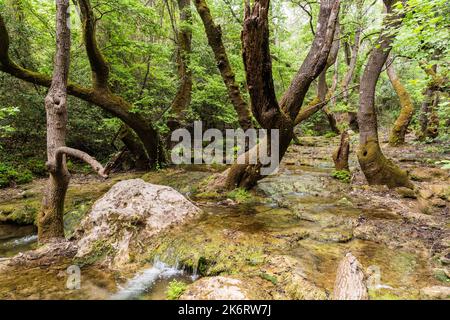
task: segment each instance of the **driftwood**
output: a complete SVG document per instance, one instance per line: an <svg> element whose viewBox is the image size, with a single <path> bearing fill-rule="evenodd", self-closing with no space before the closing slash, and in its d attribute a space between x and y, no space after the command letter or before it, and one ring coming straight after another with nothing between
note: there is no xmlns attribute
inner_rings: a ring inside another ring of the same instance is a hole
<svg viewBox="0 0 450 320"><path fill-rule="evenodd" d="M333 296L333 300L368 300L368 290L366 284L366 277L363 271L362 265L358 261L351 253L347 253L343 260L340 263L338 267L334 289Z"/></svg>

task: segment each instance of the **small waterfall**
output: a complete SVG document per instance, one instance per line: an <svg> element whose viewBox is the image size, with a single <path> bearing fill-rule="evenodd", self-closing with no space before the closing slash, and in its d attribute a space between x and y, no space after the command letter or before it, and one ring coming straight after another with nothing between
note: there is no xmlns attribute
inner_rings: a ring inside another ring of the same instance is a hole
<svg viewBox="0 0 450 320"><path fill-rule="evenodd" d="M185 274L184 271L179 269L176 267L171 267L167 265L160 261L155 261L152 267L145 270L141 273L138 274L127 282L124 287L120 288L118 292L111 296L110 300L126 300L133 299L137 297L144 292L149 288L159 279L169 278Z"/></svg>
<svg viewBox="0 0 450 320"><path fill-rule="evenodd" d="M28 235L23 237L10 240L8 240L0 244L1 247L10 248L21 246L33 243L37 241L38 237L37 235Z"/></svg>

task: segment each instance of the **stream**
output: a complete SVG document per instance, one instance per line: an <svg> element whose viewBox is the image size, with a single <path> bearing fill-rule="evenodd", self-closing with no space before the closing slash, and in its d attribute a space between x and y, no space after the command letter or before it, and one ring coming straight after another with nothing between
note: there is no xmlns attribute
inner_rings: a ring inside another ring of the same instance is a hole
<svg viewBox="0 0 450 320"><path fill-rule="evenodd" d="M82 267L82 281L81 290L66 290L65 283L68 276L65 271L71 262L44 270L38 267L28 270L20 275L0 275L0 298L39 299L112 299L116 300L137 299L167 299L166 292L170 282L176 280L189 284L198 279L183 266L187 261L200 258L208 263L203 271L206 275L223 274L238 274L244 277L263 273L278 276L278 264L272 268L268 262L277 257L288 256L307 279L327 292L332 292L338 264L346 252L352 252L366 269L374 274L376 282L370 298L407 299L418 298L420 288L443 284L434 278L432 265L428 257L408 249L417 245L412 238L401 247L391 246L382 239L375 241L354 235L355 225L362 221L376 224L393 226L402 232L404 225L403 219L391 207L365 203L351 194L349 185L331 178L332 164L318 153L316 160L306 164L300 160L298 155L291 151L285 158L285 163L278 174L263 179L255 190L259 197L257 202L229 206L206 200L198 200L197 204L205 211L202 217L155 241L153 249L157 257L132 274L124 276L107 269L89 266ZM21 236L0 237L0 260L37 247L35 229L24 230L14 230ZM185 174L173 174L174 187L193 185L205 177L205 173L193 171ZM169 184L167 172L148 178L149 183ZM395 239L395 234L387 235ZM97 190L99 182L95 181Z"/></svg>

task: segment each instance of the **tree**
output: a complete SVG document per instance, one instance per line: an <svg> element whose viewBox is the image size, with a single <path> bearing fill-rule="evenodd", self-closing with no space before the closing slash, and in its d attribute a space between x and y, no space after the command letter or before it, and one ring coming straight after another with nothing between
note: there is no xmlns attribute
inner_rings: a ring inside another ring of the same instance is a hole
<svg viewBox="0 0 450 320"><path fill-rule="evenodd" d="M247 77L247 83L251 102L252 112L255 118L264 129L278 129L280 137L279 154L279 160L281 161L293 137L293 130L295 121L310 85L324 69L333 43L335 30L339 12L340 0L327 0L321 1L319 15L315 37L308 54L284 95L278 103L276 96L272 73L272 66L269 42L269 26L268 22L269 0L256 0L251 8L250 2L246 2L242 35L243 55L244 65ZM236 187L251 188L262 178L260 171L262 164L248 165L236 164L229 169L225 187L232 189ZM253 148L248 153L255 152Z"/></svg>
<svg viewBox="0 0 450 320"><path fill-rule="evenodd" d="M383 67L388 57L395 34L394 32L400 25L404 14L399 10L395 10L394 7L396 0L383 0L387 10L388 11L383 23L384 27L377 41L376 45L371 52L360 83L360 101L358 115L358 121L360 132L360 143L357 155L362 170L369 184L381 184L390 187L405 187L412 188L413 186L408 177L407 173L402 170L382 153L378 138L378 130L377 117L375 107L375 93L376 85Z"/></svg>
<svg viewBox="0 0 450 320"><path fill-rule="evenodd" d="M71 156L82 160L89 164L99 175L107 177L101 164L84 152L64 146L67 130L67 88L70 60L70 46L71 46L69 21L69 0L56 0L56 53L54 61L54 68L53 75L49 91L45 99L45 105L47 117L47 152L48 160L47 165L50 175L43 197L42 208L37 220L39 241L44 242L56 239L64 238L64 228L63 221L65 196L69 183L70 175L67 169L66 160L66 156Z"/></svg>
<svg viewBox="0 0 450 320"><path fill-rule="evenodd" d="M390 134L389 141L390 145L395 146L402 145L405 141L405 136L409 125L411 121L414 114L414 106L411 97L406 89L403 85L398 77L393 65L393 59L388 59L386 66L386 71L388 75L390 81L399 98L401 110L399 115L395 122Z"/></svg>

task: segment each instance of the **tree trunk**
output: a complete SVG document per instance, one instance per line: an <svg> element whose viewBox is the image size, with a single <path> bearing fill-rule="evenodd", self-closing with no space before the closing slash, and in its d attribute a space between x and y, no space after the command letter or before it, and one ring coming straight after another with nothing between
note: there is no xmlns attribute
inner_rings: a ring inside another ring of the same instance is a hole
<svg viewBox="0 0 450 320"><path fill-rule="evenodd" d="M334 289L333 296L333 300L369 300L367 285L366 284L366 279L362 265L358 261L351 253L347 253L343 260L340 263L338 267Z"/></svg>
<svg viewBox="0 0 450 320"><path fill-rule="evenodd" d="M439 103L439 93L438 91L442 80L438 78L437 73L437 65L434 65L430 68L425 67L425 71L431 78L425 90L424 95L424 99L421 106L421 110L419 118L419 121L421 129L421 139L429 138L433 139L437 137L439 132L439 119L436 112L437 107Z"/></svg>
<svg viewBox="0 0 450 320"><path fill-rule="evenodd" d="M70 62L70 45L71 45L69 24L70 20L69 11L69 0L56 0L56 53L54 61L54 70L51 85L45 100L45 104L47 120L47 166L50 176L43 195L42 208L37 218L39 242L43 243L53 240L59 240L64 239L64 228L63 224L64 206L65 197L69 183L70 177L66 164L66 155L70 155L86 162L92 166L94 170L102 176L106 176L103 167L94 159L85 153L78 150L65 147L65 141L67 129L67 85Z"/></svg>
<svg viewBox="0 0 450 320"><path fill-rule="evenodd" d="M333 160L335 164L335 169L338 171L350 171L348 161L350 149L350 138L348 133L346 129L341 133L340 144L338 148L333 154Z"/></svg>
<svg viewBox="0 0 450 320"><path fill-rule="evenodd" d="M271 57L269 43L269 29L268 24L269 0L256 0L251 8L248 1L245 5L245 16L242 34L243 52L243 57L252 109L252 113L263 129L279 129L279 161L281 161L290 144L294 134L293 130L295 121L298 115L306 94L313 80L317 78L324 69L333 43L335 30L339 12L340 0L325 0L321 1L316 34L313 43L309 52L286 92L285 92L278 104L273 81ZM231 189L238 187L250 189L263 177L260 172L261 164L255 165L237 165L230 167L226 182L226 188ZM255 148L248 151L250 155Z"/></svg>
<svg viewBox="0 0 450 320"><path fill-rule="evenodd" d="M375 108L375 91L377 82L383 66L385 63L389 54L394 36L392 31L400 26L404 14L393 12L393 6L396 0L384 0L388 14L383 22L384 28L378 40L378 44L372 51L369 58L361 80L360 91L360 102L358 116L358 121L360 132L360 145L357 154L361 168L369 184L377 184L386 185L389 187L402 187L414 188L408 177L407 173L402 170L394 163L385 157L380 148L378 137L377 118Z"/></svg>
<svg viewBox="0 0 450 320"><path fill-rule="evenodd" d="M405 136L407 132L408 127L412 119L414 112L414 108L412 100L409 94L406 89L402 84L396 73L394 68L392 59L388 59L387 63L387 68L386 70L391 83L398 96L400 103L401 110L399 115L395 122L390 135L389 140L389 144L393 146L397 146L405 143Z"/></svg>
<svg viewBox="0 0 450 320"><path fill-rule="evenodd" d="M65 146L67 119L67 82L70 60L70 31L68 25L70 17L68 12L69 4L69 0L56 0L57 11L56 16L56 30L57 48L54 65L52 84L45 99L45 105L47 116L47 156L49 164L53 162L56 157L56 152L58 148ZM42 205L42 209L38 217L38 231L39 241L42 242L55 238L64 238L63 218L64 212L64 201L70 178L65 159L63 159L61 166L54 166L50 172L50 177L45 190Z"/></svg>
<svg viewBox="0 0 450 320"><path fill-rule="evenodd" d="M237 114L239 123L242 129L245 130L252 127L252 120L249 107L243 98L238 84L236 83L235 76L229 61L222 39L222 31L220 26L215 24L213 18L205 0L194 0L194 3L203 23L209 44L213 51L216 63L228 92L229 97Z"/></svg>
<svg viewBox="0 0 450 320"><path fill-rule="evenodd" d="M141 143L137 140L128 126L123 125L119 132L118 137L123 143L127 149L130 153L131 157L134 161L135 167L138 170L146 170L150 168L150 163L144 148Z"/></svg>

